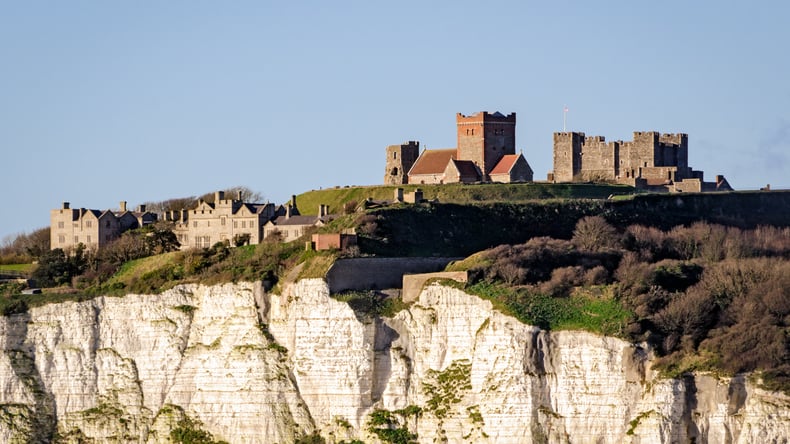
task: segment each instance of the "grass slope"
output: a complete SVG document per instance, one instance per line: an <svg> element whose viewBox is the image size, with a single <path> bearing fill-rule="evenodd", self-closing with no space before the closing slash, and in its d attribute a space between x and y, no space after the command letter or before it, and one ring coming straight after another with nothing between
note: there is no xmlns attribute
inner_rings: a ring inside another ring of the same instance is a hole
<svg viewBox="0 0 790 444"><path fill-rule="evenodd" d="M436 199L443 203L468 204L472 203L503 202L517 203L546 199L605 199L611 195L630 194L635 190L631 187L620 185L594 184L561 184L539 183L509 184L488 184L401 185L334 188L310 191L297 196L297 204L301 214L316 215L320 204L328 204L330 213L342 214L344 204L353 201L359 204L369 198L376 200L393 200L395 188L403 188L406 193L422 188L425 199L431 200Z"/></svg>

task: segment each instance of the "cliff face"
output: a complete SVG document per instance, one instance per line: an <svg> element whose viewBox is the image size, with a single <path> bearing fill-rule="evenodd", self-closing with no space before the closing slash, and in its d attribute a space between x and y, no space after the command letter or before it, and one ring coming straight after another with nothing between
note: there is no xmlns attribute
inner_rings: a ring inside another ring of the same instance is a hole
<svg viewBox="0 0 790 444"><path fill-rule="evenodd" d="M376 441L367 426L372 417L418 434L418 441L551 443L786 442L790 437L790 397L758 389L745 378L716 378L700 375L676 381L656 378L648 351L625 342L581 332L547 333L492 310L490 303L451 288L434 285L425 288L417 302L391 319L359 319L346 303L332 299L323 280L303 280L287 288L282 295L268 295L252 284L180 287L158 296L131 296L45 306L0 321L0 336L4 352L0 357L0 442L48 442L56 436L69 443L87 437L99 442L169 442L169 432L185 416L201 422L202 428L231 443L284 443L317 431L330 442L353 438Z"/></svg>

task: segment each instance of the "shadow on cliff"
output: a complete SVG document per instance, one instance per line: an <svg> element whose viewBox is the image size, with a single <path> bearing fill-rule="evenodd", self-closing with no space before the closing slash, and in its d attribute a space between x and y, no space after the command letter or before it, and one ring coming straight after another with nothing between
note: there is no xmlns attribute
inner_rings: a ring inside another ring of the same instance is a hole
<svg viewBox="0 0 790 444"><path fill-rule="evenodd" d="M27 442L36 443L48 443L53 441L56 429L56 412L54 396L47 391L35 362L35 350L32 344L27 341L28 331L28 326L31 321L30 313L26 311L6 317L7 327L3 349L9 360L10 365L15 375L33 399L35 404L27 407L31 409L31 416L29 422L31 434Z"/></svg>

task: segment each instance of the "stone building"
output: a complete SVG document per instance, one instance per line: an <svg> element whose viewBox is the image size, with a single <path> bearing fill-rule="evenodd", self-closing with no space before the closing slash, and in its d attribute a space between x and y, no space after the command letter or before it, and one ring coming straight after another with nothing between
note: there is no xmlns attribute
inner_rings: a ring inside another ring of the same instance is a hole
<svg viewBox="0 0 790 444"><path fill-rule="evenodd" d="M456 117L457 133L457 147L449 149L425 150L413 160L415 151L419 150L419 142L411 142L401 145L388 146L385 179L385 184L424 184L490 182L521 182L532 181L533 175L532 170L523 155L515 153L515 134L516 114L512 113L506 116L500 113L481 112L468 116L458 113ZM404 178L403 171L409 171Z"/></svg>
<svg viewBox="0 0 790 444"><path fill-rule="evenodd" d="M328 213L328 205L319 205L318 213L316 216L306 215L301 215L296 205L296 197L292 195L292 200L290 204L286 205L284 214L277 216L266 223L264 229L264 237L268 238L271 236L281 236L281 241L286 242L292 241L306 234L310 228L322 226L334 217Z"/></svg>
<svg viewBox="0 0 790 444"><path fill-rule="evenodd" d="M165 220L175 221L174 231L181 245L181 249L196 248L208 248L218 242L226 241L234 244L238 241L245 240L250 244L258 244L264 239L264 225L276 215L277 209L273 203L244 203L240 194L236 199L227 199L223 191L217 191L213 202L209 203L201 199L194 209L177 212L170 212L165 214Z"/></svg>
<svg viewBox="0 0 790 444"><path fill-rule="evenodd" d="M410 141L404 144L388 146L386 150L386 164L385 169L384 184L391 185L408 184L408 173L412 166L419 156L419 142L414 141Z"/></svg>
<svg viewBox="0 0 790 444"><path fill-rule="evenodd" d="M100 248L118 238L125 231L153 223L157 220L157 215L146 210L145 206L141 205L137 211L127 211L127 201L120 201L120 211L87 209L83 208L72 209L69 202L63 202L62 208L51 210L50 219L50 244L52 250L58 248L69 251L81 243L89 248Z"/></svg>
<svg viewBox="0 0 790 444"><path fill-rule="evenodd" d="M587 137L583 132L555 132L553 137L554 151L553 156L554 170L548 176L548 180L554 182L580 182L597 181L627 184L638 188L673 191L705 191L732 190L723 176L716 176L716 182L704 182L702 171L693 170L688 164L688 134L663 134L651 132L634 132L633 141L615 141L607 142L603 136L595 136Z"/></svg>

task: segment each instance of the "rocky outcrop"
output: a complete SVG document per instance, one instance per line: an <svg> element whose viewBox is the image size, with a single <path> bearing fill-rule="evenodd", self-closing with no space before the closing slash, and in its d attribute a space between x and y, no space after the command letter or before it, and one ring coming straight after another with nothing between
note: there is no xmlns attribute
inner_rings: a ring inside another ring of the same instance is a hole
<svg viewBox="0 0 790 444"><path fill-rule="evenodd" d="M728 378L699 375L678 379L661 379L651 368L651 353L639 345L583 332L546 332L495 311L490 303L452 288L430 284L410 307L390 319L370 318L354 312L346 303L330 298L327 283L313 278L287 286L282 295L265 294L258 285L182 286L157 296L104 297L79 303L71 302L31 309L28 313L0 319L0 336L4 352L0 357L0 442L51 442L55 436L66 442L170 442L170 431L186 417L216 437L234 443L287 443L317 431L330 443L353 438L375 443L378 428L390 426L416 435L419 442L576 443L661 443L678 442L745 443L786 442L790 437L790 397L761 390L745 377Z"/></svg>

